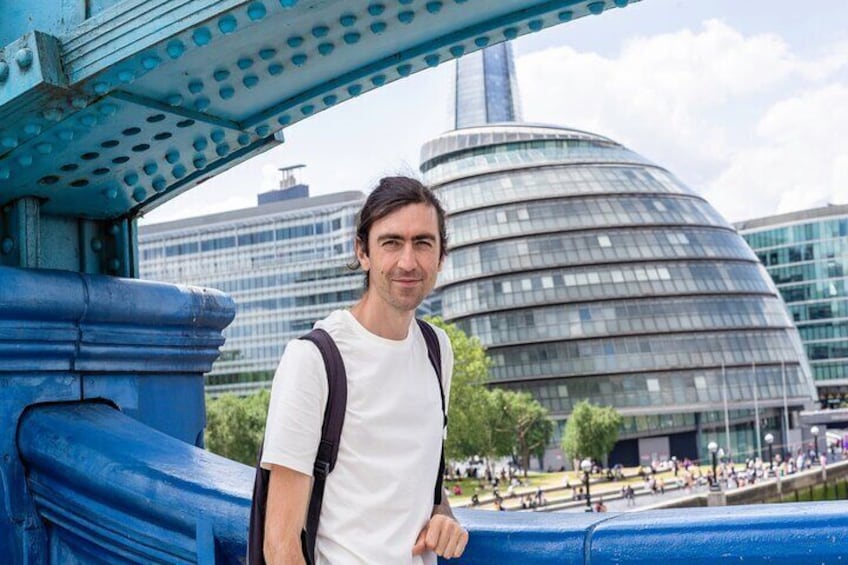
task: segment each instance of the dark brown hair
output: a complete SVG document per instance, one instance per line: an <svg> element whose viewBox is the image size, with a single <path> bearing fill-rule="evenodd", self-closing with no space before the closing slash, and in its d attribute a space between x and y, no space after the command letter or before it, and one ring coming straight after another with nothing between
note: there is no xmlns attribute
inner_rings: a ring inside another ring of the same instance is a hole
<svg viewBox="0 0 848 565"><path fill-rule="evenodd" d="M357 215L357 221L355 237L365 254L369 255L368 242L371 227L374 223L403 207L412 204L422 203L433 207L437 212L440 249L440 261L447 255L447 241L445 215L445 211L437 197L429 188L419 181L412 178L399 176L382 178L366 200L362 208ZM355 270L362 267L355 256L350 268ZM366 290L369 283L368 273L366 271L364 284Z"/></svg>

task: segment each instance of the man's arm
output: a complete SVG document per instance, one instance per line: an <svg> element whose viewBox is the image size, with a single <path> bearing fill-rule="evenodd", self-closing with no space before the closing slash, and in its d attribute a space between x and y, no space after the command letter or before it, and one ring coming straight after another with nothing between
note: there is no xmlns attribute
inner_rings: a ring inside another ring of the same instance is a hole
<svg viewBox="0 0 848 565"><path fill-rule="evenodd" d="M310 476L280 465L273 465L271 469L267 500L267 504L264 543L264 556L268 565L301 565L305 563L302 552L300 535L304 526L311 488L311 480Z"/></svg>
<svg viewBox="0 0 848 565"><path fill-rule="evenodd" d="M441 503L434 506L429 522L420 532L413 549L413 555L419 555L428 549L433 551L441 557L448 559L461 556L468 541L468 533L455 518L450 507L447 496L443 494Z"/></svg>

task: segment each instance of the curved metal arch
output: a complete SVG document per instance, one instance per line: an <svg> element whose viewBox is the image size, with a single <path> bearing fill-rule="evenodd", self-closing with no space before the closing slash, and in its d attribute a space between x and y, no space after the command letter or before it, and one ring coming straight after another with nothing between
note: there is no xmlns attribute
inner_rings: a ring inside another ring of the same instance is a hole
<svg viewBox="0 0 848 565"><path fill-rule="evenodd" d="M182 0L126 0L104 10L56 38L32 29L0 53L0 204L31 196L41 201L43 214L104 220L135 216L153 208L206 179L280 143L284 127L382 85L489 45L610 8L626 6L631 0L551 0L543 2L520 0L311 0L209 0L186 2Z"/></svg>

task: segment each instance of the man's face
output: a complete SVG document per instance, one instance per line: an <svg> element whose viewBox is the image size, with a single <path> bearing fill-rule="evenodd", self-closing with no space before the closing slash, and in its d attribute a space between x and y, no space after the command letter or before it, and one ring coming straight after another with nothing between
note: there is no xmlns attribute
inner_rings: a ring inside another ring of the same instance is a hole
<svg viewBox="0 0 848 565"><path fill-rule="evenodd" d="M363 269L369 273L369 293L388 307L403 312L414 311L434 287L441 264L441 254L437 211L431 206L422 202L405 206L371 224L368 242L369 255L365 254L358 241L356 247L357 256Z"/></svg>

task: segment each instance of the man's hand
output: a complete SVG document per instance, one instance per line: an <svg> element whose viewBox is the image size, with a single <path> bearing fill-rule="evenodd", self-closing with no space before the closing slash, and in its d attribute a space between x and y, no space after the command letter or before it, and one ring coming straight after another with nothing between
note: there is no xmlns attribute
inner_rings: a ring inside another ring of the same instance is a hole
<svg viewBox="0 0 848 565"><path fill-rule="evenodd" d="M441 514L434 514L419 534L412 551L412 555L420 555L427 550L432 550L439 556L448 559L462 556L468 540L468 533L454 518Z"/></svg>

